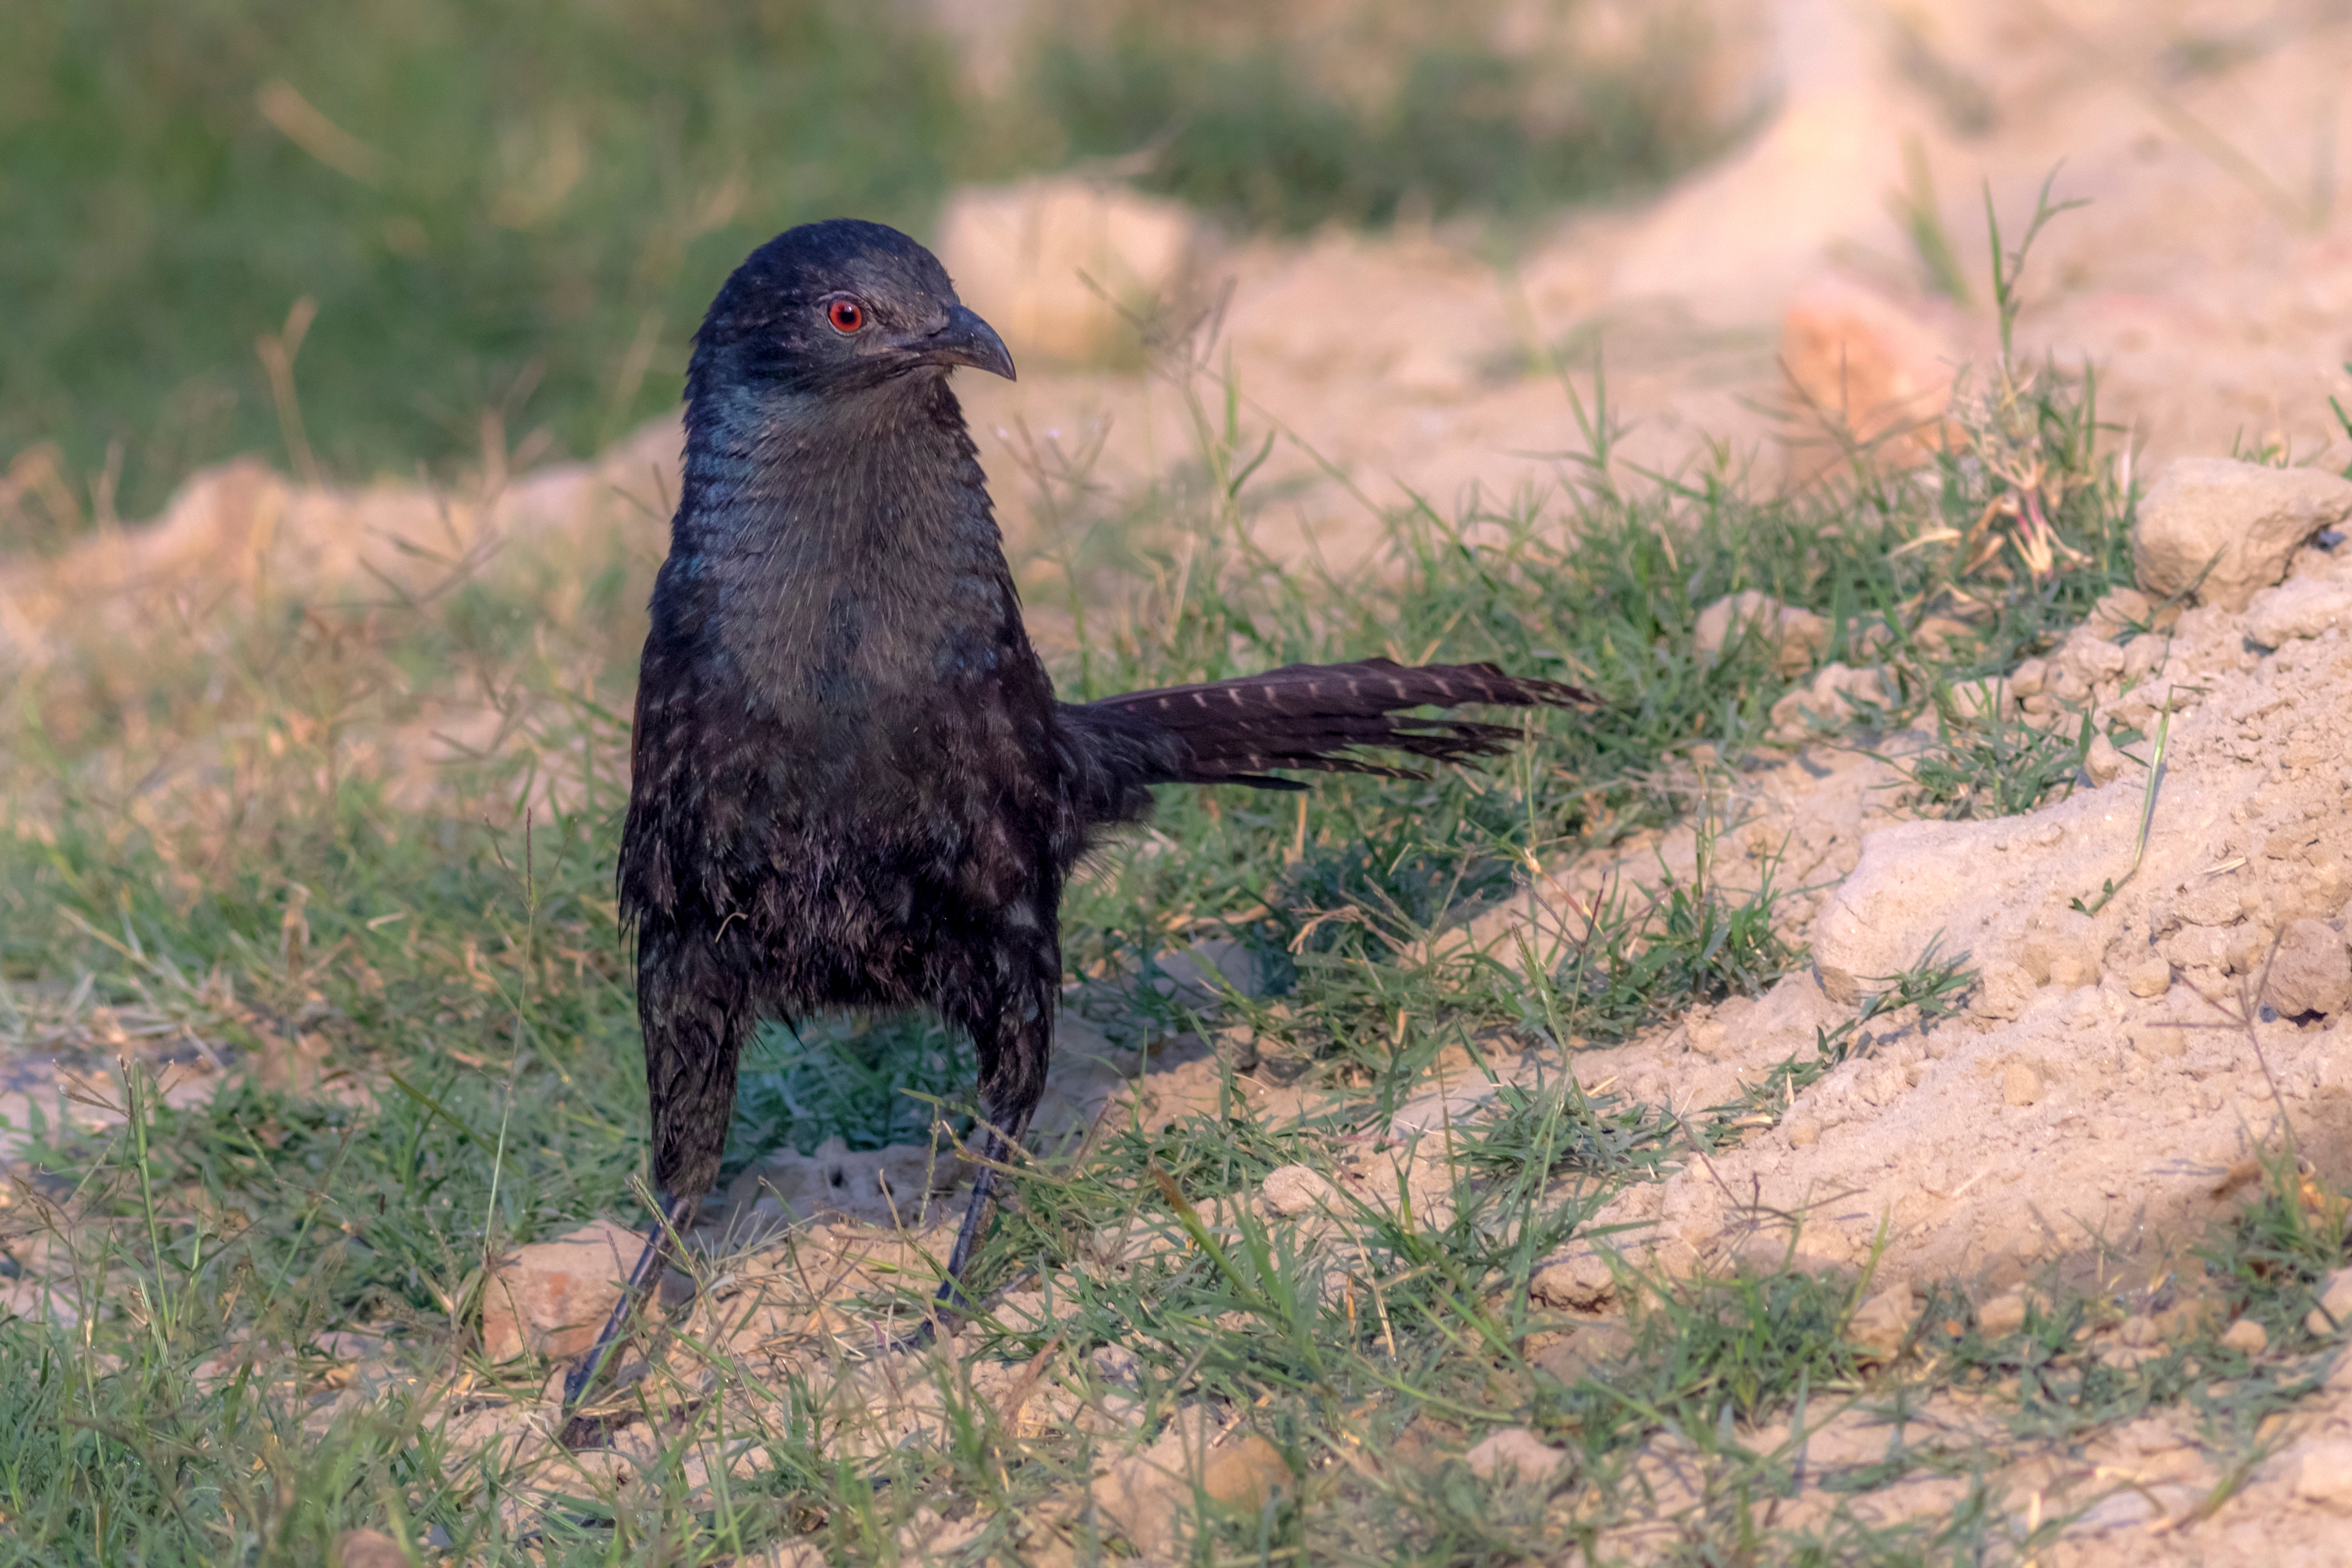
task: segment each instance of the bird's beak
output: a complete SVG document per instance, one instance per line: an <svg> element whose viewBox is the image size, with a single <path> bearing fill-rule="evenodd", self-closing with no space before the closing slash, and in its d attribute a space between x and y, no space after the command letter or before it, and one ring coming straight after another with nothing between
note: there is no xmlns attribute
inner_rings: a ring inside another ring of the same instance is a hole
<svg viewBox="0 0 2352 1568"><path fill-rule="evenodd" d="M1009 380L1017 379L1013 359L995 330L973 311L960 304L950 308L947 324L939 331L908 345L924 363L966 366L996 374Z"/></svg>

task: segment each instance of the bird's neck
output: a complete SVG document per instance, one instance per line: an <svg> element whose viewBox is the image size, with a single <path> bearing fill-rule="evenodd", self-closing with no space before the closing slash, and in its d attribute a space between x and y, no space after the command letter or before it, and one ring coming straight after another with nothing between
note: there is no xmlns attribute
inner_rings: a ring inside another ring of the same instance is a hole
<svg viewBox="0 0 2352 1568"><path fill-rule="evenodd" d="M700 641L716 635L742 673L782 698L814 681L866 685L871 672L929 662L935 642L1019 623L1003 550L975 448L943 375L930 374L845 395L786 397L708 393L690 406L681 502L654 605L656 635Z"/></svg>

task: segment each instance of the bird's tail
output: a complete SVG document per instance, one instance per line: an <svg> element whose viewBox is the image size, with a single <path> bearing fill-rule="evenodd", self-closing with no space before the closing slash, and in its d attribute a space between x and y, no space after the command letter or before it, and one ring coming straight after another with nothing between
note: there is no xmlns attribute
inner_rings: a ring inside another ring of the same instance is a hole
<svg viewBox="0 0 2352 1568"><path fill-rule="evenodd" d="M1269 776L1269 769L1349 772L1395 777L1419 775L1416 768L1378 760L1381 751L1447 763L1499 752L1519 734L1516 728L1468 721L1408 716L1412 709L1477 703L1500 706L1586 706L1593 700L1579 688L1542 679L1510 676L1490 664L1409 668L1378 658L1338 666L1296 666L1217 682L1125 694L1064 710L1099 759L1128 785L1166 783L1235 783L1271 788L1300 788L1297 782Z"/></svg>

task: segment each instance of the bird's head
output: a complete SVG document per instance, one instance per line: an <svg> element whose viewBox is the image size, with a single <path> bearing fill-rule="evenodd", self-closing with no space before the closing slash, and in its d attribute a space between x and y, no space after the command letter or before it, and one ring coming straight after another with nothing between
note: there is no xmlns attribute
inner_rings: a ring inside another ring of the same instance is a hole
<svg viewBox="0 0 2352 1568"><path fill-rule="evenodd" d="M688 399L698 402L712 395L803 395L850 393L907 379L932 381L955 365L968 366L1013 379L1015 366L996 331L959 300L946 271L929 251L898 230L871 222L836 218L793 228L759 247L735 270L717 295L698 332L688 383Z"/></svg>

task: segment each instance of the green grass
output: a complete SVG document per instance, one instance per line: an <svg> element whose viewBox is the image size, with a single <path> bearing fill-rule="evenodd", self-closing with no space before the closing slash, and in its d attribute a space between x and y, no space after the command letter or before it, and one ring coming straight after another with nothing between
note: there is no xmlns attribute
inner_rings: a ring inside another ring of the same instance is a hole
<svg viewBox="0 0 2352 1568"><path fill-rule="evenodd" d="M1307 580L1252 545L1254 431L1236 395L1199 397L1192 478L1139 498L1066 497L1073 526L1124 519L1136 569L1087 577L1087 637L1061 676L1096 692L1323 657L1483 658L1595 689L1595 713L1537 715L1512 759L1417 780L1323 779L1304 797L1171 791L1153 828L1108 846L1065 910L1075 998L1127 1039L1212 1024L1151 984L1160 957L1204 938L1242 942L1272 983L1213 1020L1321 1098L1305 1124L1269 1121L1239 1093L1166 1128L1103 1129L1079 1158L1019 1169L974 1283L1072 1303L1058 1333L993 1315L929 1371L937 1424L913 1441L838 1391L877 1320L929 1287L918 1270L826 1305L852 1327L782 1363L736 1357L698 1316L645 1393L667 1456L628 1482L520 1468L498 1431L543 1386L545 1363L482 1364L478 1331L485 1262L595 1214L634 1223L646 1140L637 1040L609 885L644 563L574 546L564 561L509 560L438 598L229 611L192 628L159 613L136 637L93 630L5 694L6 827L0 838L0 1022L15 1044L62 1028L88 1069L107 1066L107 1019L266 1062L321 1053L323 1083L233 1087L194 1110L159 1106L140 1066L96 1088L127 1120L96 1132L46 1120L5 1215L20 1262L69 1285L82 1325L0 1321L0 1562L320 1562L335 1531L364 1523L481 1562L716 1563L799 1535L844 1563L887 1560L919 1508L987 1521L976 1551L1105 1546L1080 1500L1108 1442L1066 1421L1025 1436L973 1376L1010 1364L1092 1400L1131 1394L1150 1424L1189 1400L1246 1414L1289 1474L1268 1510L1202 1516L1192 1560L1464 1563L1558 1554L1646 1509L1638 1457L1669 1441L1697 1454L1707 1480L1677 1525L1683 1561L1947 1562L2022 1548L1996 1489L1917 1528L1771 1524L1791 1457L1749 1451L1748 1423L1933 1386L2011 1387L2025 1430L2081 1429L2123 1410L2204 1399L2238 1453L2308 1378L2278 1367L2214 1396L2205 1341L2128 1374L2084 1357L2075 1336L2115 1310L2079 1292L1999 1342L1931 1301L1911 1361L1874 1368L1851 1342L1857 1280L1788 1270L1635 1282L1631 1348L1597 1375L1562 1379L1541 1364L1540 1341L1568 1326L1530 1301L1532 1272L1614 1193L1738 1138L1878 1028L1928 1026L1967 980L1960 958L1929 953L1755 1101L1688 1112L1577 1086L1575 1051L1661 1027L1695 1003L1761 987L1801 956L1772 920L1777 886L1735 891L1710 872L1607 901L1558 963L1458 952L1431 938L1518 889L1522 873L1682 819L1694 758L1748 755L1784 686L1756 647L1706 664L1691 646L1698 607L1750 586L1822 612L1847 647L1878 626L1916 718L1939 686L2042 650L2114 581L2126 513L2079 392L2053 375L2014 395L1932 484L1868 469L1809 498L1757 501L1728 482L1595 484L1544 510L1391 516L1387 558L1348 581ZM730 1152L920 1137L934 1092L957 1110L960 1055L921 1023L846 1021L762 1042ZM1443 1195L1383 1176L1380 1136L1439 1060L1489 1067L1534 1063L1421 1147ZM2219 1246L2217 1274L2283 1326L2308 1295L2326 1239L2261 1210ZM1523 1424L1573 1457L1559 1485L1529 1493L1475 1479L1456 1456L1492 1427ZM2031 443L2067 557L2039 574L2023 533L1969 540ZM1265 1220L1242 1198L1285 1164L1368 1178L1307 1225ZM418 779L387 761L386 736L494 717L497 744ZM362 1398L321 1386L319 1333L384 1339L387 1382ZM753 1443L751 1462L722 1486L688 1479L696 1446ZM1915 635L1929 615L1969 617L1972 634L1934 645ZM1095 1347L1132 1358L1116 1391Z"/></svg>
<svg viewBox="0 0 2352 1568"><path fill-rule="evenodd" d="M1110 24L1072 29L1043 46L1030 89L1055 144L1080 157L1129 157L1142 165L1138 183L1253 227L1297 231L1331 222L1384 225L1407 213L1439 218L1465 209L1526 218L1567 203L1609 197L1658 184L1722 145L1724 129L1699 121L1683 53L1658 37L1635 65L1595 66L1504 54L1481 40L1479 25L1432 29L1400 51L1401 66L1379 89L1349 90L1269 18L1237 46L1229 28L1211 31L1162 6L1118 5Z"/></svg>

